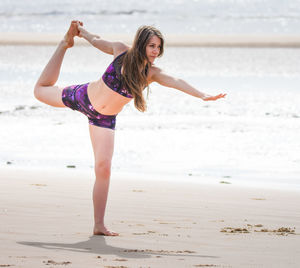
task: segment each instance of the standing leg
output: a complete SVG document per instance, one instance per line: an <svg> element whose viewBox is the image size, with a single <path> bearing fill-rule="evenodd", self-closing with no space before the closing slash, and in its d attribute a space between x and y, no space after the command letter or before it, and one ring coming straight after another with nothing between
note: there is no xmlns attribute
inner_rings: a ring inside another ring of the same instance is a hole
<svg viewBox="0 0 300 268"><path fill-rule="evenodd" d="M44 69L40 77L35 86L34 90L34 94L36 98L40 101L52 106L57 107L65 107L62 101L62 92L63 88L56 86L54 86L58 79L62 63L66 50L74 45L74 37L78 34L78 30L76 21L72 21L70 27L63 40L59 44L55 52Z"/></svg>
<svg viewBox="0 0 300 268"><path fill-rule="evenodd" d="M90 135L94 153L95 163L95 172L96 178L93 191L94 217L94 235L100 235L115 236L119 233L112 232L107 229L104 223L104 218L109 186L111 171L111 163L113 154L114 146L114 130L113 130L92 125L89 125Z"/></svg>

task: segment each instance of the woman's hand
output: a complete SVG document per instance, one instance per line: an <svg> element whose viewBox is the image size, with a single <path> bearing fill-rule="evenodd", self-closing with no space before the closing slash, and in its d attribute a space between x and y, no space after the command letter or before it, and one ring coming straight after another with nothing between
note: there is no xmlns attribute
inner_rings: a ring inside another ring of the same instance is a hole
<svg viewBox="0 0 300 268"><path fill-rule="evenodd" d="M206 95L203 97L201 98L205 101L214 101L221 98L226 98L224 97L228 94L221 94L214 96Z"/></svg>
<svg viewBox="0 0 300 268"><path fill-rule="evenodd" d="M83 28L83 22L79 21L77 21L78 36L81 37L83 37L83 33L87 31Z"/></svg>

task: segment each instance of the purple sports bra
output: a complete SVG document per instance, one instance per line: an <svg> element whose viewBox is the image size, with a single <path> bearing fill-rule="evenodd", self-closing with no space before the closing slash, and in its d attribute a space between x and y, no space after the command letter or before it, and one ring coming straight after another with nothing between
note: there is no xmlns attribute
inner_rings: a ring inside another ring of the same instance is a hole
<svg viewBox="0 0 300 268"><path fill-rule="evenodd" d="M129 98L133 98L133 97L124 86L122 82L121 75L122 59L125 54L128 51L125 51L125 52L117 56L113 61L108 67L102 77L103 80L106 85L114 91L125 97Z"/></svg>

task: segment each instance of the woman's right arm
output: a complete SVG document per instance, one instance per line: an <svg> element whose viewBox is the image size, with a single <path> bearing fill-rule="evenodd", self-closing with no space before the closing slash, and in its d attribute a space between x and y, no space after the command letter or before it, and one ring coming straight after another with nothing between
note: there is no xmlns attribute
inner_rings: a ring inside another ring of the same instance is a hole
<svg viewBox="0 0 300 268"><path fill-rule="evenodd" d="M102 51L108 54L113 55L119 55L121 50L121 52L129 48L130 47L121 42L116 42L108 41L103 39L98 35L93 34L87 31L83 26L78 23L77 22L79 33L79 37L83 37L85 39L92 45Z"/></svg>

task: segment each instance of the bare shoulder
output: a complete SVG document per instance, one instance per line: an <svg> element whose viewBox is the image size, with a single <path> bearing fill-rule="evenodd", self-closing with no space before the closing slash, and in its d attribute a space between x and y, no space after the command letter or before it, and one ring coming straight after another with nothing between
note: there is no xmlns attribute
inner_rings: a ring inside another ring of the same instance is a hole
<svg viewBox="0 0 300 268"><path fill-rule="evenodd" d="M113 42L113 50L114 58L115 58L122 53L126 51L130 48L130 46L126 44L125 43L120 41L115 41L117 42Z"/></svg>
<svg viewBox="0 0 300 268"><path fill-rule="evenodd" d="M155 65L151 65L151 67L149 69L148 76L147 78L150 83L154 82L156 81L155 76L162 72L162 71L163 70Z"/></svg>
<svg viewBox="0 0 300 268"><path fill-rule="evenodd" d="M149 70L149 74L150 74L154 75L162 72L162 69L157 66L153 64L153 65L150 66Z"/></svg>

